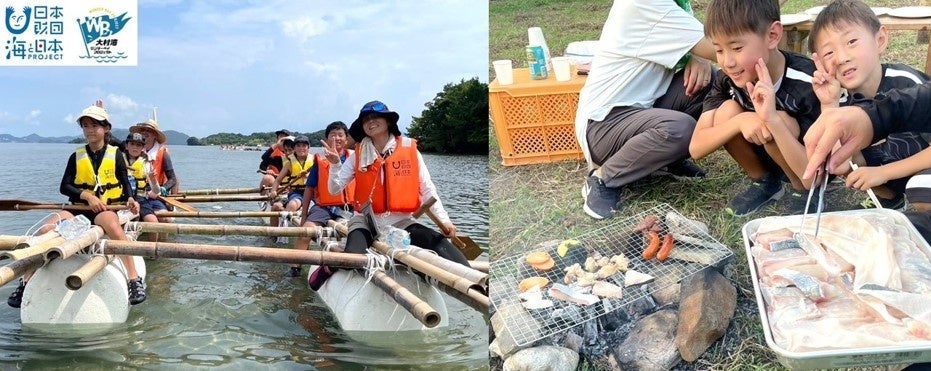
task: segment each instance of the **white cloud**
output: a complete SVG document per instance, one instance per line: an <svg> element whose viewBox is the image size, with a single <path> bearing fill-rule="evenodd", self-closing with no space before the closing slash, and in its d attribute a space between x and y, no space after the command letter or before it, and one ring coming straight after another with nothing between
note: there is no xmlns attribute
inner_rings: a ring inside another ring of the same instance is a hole
<svg viewBox="0 0 931 371"><path fill-rule="evenodd" d="M30 111L29 116L28 114L27 120L33 120L37 118L41 115L42 111L38 109L33 109L35 110Z"/></svg>
<svg viewBox="0 0 931 371"><path fill-rule="evenodd" d="M111 93L106 96L105 103L108 110L112 112L115 111L133 111L139 108L140 104L136 102L131 98L127 96L123 95L113 94Z"/></svg>
<svg viewBox="0 0 931 371"><path fill-rule="evenodd" d="M281 22L282 32L287 36L297 39L300 43L304 43L309 39L323 34L328 29L328 23L322 19L315 19L308 16L304 16L293 20L286 20Z"/></svg>
<svg viewBox="0 0 931 371"><path fill-rule="evenodd" d="M74 114L67 114L62 120L63 122L68 123L72 123L76 122L77 118L78 117Z"/></svg>

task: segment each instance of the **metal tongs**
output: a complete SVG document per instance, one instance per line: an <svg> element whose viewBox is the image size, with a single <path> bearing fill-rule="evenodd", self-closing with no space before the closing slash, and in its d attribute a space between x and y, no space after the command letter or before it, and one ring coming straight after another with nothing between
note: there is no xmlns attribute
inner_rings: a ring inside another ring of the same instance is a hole
<svg viewBox="0 0 931 371"><path fill-rule="evenodd" d="M802 218L799 230L799 234L801 234L803 229L805 220L816 188L819 188L819 194L816 215L816 223L814 236L817 237L819 231L821 215L824 207L824 196L828 181L829 176L827 170L828 158L826 158L821 168L817 171L814 179L811 185Z"/></svg>

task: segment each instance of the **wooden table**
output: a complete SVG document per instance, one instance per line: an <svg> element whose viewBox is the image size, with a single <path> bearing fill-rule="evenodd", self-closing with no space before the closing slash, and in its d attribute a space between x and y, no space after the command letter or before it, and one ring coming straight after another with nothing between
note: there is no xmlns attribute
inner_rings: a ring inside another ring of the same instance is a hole
<svg viewBox="0 0 931 371"><path fill-rule="evenodd" d="M801 23L784 26L784 41L786 50L802 54L809 54L807 48L807 38L813 24L813 20L809 20ZM885 26L887 30L903 30L926 31L931 30L931 18L900 18L884 15L879 17L880 22ZM925 73L931 73L931 47L928 47L926 56Z"/></svg>

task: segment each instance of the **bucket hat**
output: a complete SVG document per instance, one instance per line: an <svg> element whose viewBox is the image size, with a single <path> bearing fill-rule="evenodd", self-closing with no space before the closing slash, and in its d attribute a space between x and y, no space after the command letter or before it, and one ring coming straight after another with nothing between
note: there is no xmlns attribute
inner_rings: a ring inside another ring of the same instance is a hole
<svg viewBox="0 0 931 371"><path fill-rule="evenodd" d="M399 118L399 114L389 110L385 104L379 101L373 101L365 104L360 111L357 118L350 127L349 132L350 136L357 142L361 142L365 135L362 123L363 118L369 114L374 113L386 119L388 123L388 131L395 136L400 136L401 133L397 124Z"/></svg>
<svg viewBox="0 0 931 371"><path fill-rule="evenodd" d="M161 131L157 122L152 119L150 119L144 122L136 124L130 127L130 132L133 133L140 132L144 129L148 129L154 131L157 135L157 143L164 144L167 140L166 135Z"/></svg>

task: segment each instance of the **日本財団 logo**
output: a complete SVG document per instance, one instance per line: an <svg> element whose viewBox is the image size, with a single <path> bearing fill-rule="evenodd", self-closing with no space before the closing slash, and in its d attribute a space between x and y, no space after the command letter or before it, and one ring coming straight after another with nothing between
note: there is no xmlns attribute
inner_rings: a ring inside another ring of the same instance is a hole
<svg viewBox="0 0 931 371"><path fill-rule="evenodd" d="M136 0L11 0L4 10L4 28L0 30L0 38L3 46L0 66L134 66L138 62L138 9Z"/></svg>

